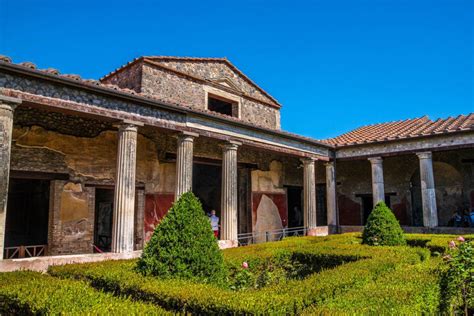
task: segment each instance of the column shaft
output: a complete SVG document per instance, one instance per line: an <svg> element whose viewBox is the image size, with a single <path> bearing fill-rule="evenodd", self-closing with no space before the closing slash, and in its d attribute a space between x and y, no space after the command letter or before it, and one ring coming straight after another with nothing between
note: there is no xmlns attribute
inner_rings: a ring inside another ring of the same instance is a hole
<svg viewBox="0 0 474 316"><path fill-rule="evenodd" d="M194 138L198 136L197 134L193 133L183 133L178 136L177 150L176 173L175 202L184 193L192 190L192 182L193 160L193 146Z"/></svg>
<svg viewBox="0 0 474 316"><path fill-rule="evenodd" d="M422 197L423 219L423 225L426 227L434 227L438 226L438 219L435 188L432 161L432 154L433 153L429 152L416 153L419 158L420 166L421 190Z"/></svg>
<svg viewBox="0 0 474 316"><path fill-rule="evenodd" d="M336 188L335 169L334 162L330 162L326 164L326 194L327 216L327 223L329 227L333 230L337 225L336 198Z"/></svg>
<svg viewBox="0 0 474 316"><path fill-rule="evenodd" d="M0 260L3 259L4 253L4 247L5 231L8 191L10 164L11 145L13 126L13 112L16 106L21 103L21 100L0 95Z"/></svg>
<svg viewBox="0 0 474 316"><path fill-rule="evenodd" d="M115 186L113 222L112 243L112 252L120 253L125 252L129 252L134 250L134 224L135 202L135 188L136 166L137 132L137 126L130 124L124 124L119 127L118 136L118 147Z"/></svg>
<svg viewBox="0 0 474 316"><path fill-rule="evenodd" d="M303 203L304 209L304 222L305 226L308 230L308 235L315 235L316 233L317 220L316 205L316 200L315 165L315 159L311 158L307 158L302 160L304 167L304 185L303 189L304 199Z"/></svg>
<svg viewBox="0 0 474 316"><path fill-rule="evenodd" d="M383 161L381 157L376 157L372 158L368 158L371 164L372 182L373 203L374 207L377 203L381 201L385 201L384 185L383 168Z"/></svg>
<svg viewBox="0 0 474 316"><path fill-rule="evenodd" d="M238 215L238 191L237 178L238 174L237 159L237 149L240 143L234 142L230 142L224 145L223 152L222 175L221 208L221 224L222 228L221 235L221 240L225 240L231 243L237 243L238 227L237 217Z"/></svg>

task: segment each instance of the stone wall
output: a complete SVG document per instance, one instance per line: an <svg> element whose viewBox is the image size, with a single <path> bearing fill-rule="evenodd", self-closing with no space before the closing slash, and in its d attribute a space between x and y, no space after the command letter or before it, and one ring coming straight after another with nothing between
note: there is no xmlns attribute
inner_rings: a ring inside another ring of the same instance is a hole
<svg viewBox="0 0 474 316"><path fill-rule="evenodd" d="M142 72L142 81L141 92L158 98L164 101L202 110L206 110L206 92L204 88L206 85L201 82L176 74L176 73L152 66L144 65ZM272 129L280 129L280 120L279 109L270 106L244 97L240 97L241 115L240 119L244 122Z"/></svg>
<svg viewBox="0 0 474 316"><path fill-rule="evenodd" d="M127 88L133 90L138 93L142 92L141 91L142 73L143 62L137 62L115 73L111 76L102 81L103 83L116 85L121 88Z"/></svg>
<svg viewBox="0 0 474 316"><path fill-rule="evenodd" d="M241 91L247 95L265 102L275 103L275 102L263 93L247 80L228 66L226 62L220 61L177 61L168 60L164 61L158 61L156 62L165 66L187 74L213 81L217 81L226 78L230 79L237 87Z"/></svg>

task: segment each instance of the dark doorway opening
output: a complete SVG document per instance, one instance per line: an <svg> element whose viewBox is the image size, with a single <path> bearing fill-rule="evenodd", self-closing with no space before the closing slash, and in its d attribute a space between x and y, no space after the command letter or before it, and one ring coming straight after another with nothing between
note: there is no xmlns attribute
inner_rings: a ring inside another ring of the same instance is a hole
<svg viewBox="0 0 474 316"><path fill-rule="evenodd" d="M102 189L96 188L95 195L95 214L94 237L94 244L100 251L94 248L94 252L111 252L112 234L113 208L114 194L114 189Z"/></svg>
<svg viewBox="0 0 474 316"><path fill-rule="evenodd" d="M326 184L317 184L316 187L316 199L317 209L316 207L317 213L317 226L327 226L327 211L326 206L327 208L326 201Z"/></svg>
<svg viewBox="0 0 474 316"><path fill-rule="evenodd" d="M34 245L46 245L48 238L49 205L50 195L50 180L26 179L17 179L11 178L9 184L8 199L7 208L5 234L5 247L31 246Z"/></svg>
<svg viewBox="0 0 474 316"><path fill-rule="evenodd" d="M356 195L362 199L362 217L363 215L362 221L362 225L365 225L369 216L372 211L374 206L373 203L373 195L371 194L363 194L359 195ZM391 201L390 196L395 194L385 194L385 203L390 209L391 205Z"/></svg>
<svg viewBox="0 0 474 316"><path fill-rule="evenodd" d="M287 191L288 211L288 228L303 227L304 225L303 203L302 204L303 194L303 188L299 186L286 186Z"/></svg>
<svg viewBox="0 0 474 316"><path fill-rule="evenodd" d="M221 173L222 167L216 164L194 163L193 168L193 184L192 191L200 200L206 214L209 214L212 210L216 210L216 215L221 219L221 181L222 177Z"/></svg>

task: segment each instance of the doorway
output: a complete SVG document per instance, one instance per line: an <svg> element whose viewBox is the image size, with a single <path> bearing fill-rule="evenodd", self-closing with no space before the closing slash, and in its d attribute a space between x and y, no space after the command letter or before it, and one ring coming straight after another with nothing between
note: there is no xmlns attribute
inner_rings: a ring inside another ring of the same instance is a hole
<svg viewBox="0 0 474 316"><path fill-rule="evenodd" d="M303 195L302 194L304 189L300 186L286 186L287 191L288 211L288 228L304 227L304 220L302 204Z"/></svg>
<svg viewBox="0 0 474 316"><path fill-rule="evenodd" d="M221 173L222 167L216 164L194 163L193 168L193 184L192 191L201 202L204 212L207 214L214 210L216 211L216 215L221 219L221 187L222 177Z"/></svg>
<svg viewBox="0 0 474 316"><path fill-rule="evenodd" d="M22 179L10 178L9 186L5 232L5 248L14 247L21 247L23 250L25 246L43 246L47 245L48 235L49 208L50 192L50 180L28 179ZM23 256L29 257L30 256L36 256L27 249Z"/></svg>
<svg viewBox="0 0 474 316"><path fill-rule="evenodd" d="M112 234L113 208L114 194L114 189L108 189L96 188L95 199L95 214L94 237L94 251L97 252L111 252Z"/></svg>

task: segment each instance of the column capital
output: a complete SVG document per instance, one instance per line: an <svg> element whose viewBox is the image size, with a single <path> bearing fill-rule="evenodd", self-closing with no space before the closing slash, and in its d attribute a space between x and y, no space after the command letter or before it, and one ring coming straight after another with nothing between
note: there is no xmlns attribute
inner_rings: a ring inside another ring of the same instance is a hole
<svg viewBox="0 0 474 316"><path fill-rule="evenodd" d="M428 152L419 152L415 154L417 155L419 159L432 159L432 152L426 151Z"/></svg>
<svg viewBox="0 0 474 316"><path fill-rule="evenodd" d="M241 147L242 143L237 141L231 141L233 140L229 141L228 141L221 146L226 150L237 150L240 145Z"/></svg>
<svg viewBox="0 0 474 316"><path fill-rule="evenodd" d="M5 96L0 94L0 109L12 111L14 111L17 106L22 103L22 100L21 99Z"/></svg>
<svg viewBox="0 0 474 316"><path fill-rule="evenodd" d="M305 165L311 164L318 160L317 158L311 157L303 157L305 158L301 158L300 161Z"/></svg>
<svg viewBox="0 0 474 316"><path fill-rule="evenodd" d="M187 131L183 131L177 135L178 140L185 141L189 141L191 142L195 140L193 139L199 137L199 134L192 132Z"/></svg>
<svg viewBox="0 0 474 316"><path fill-rule="evenodd" d="M327 167L325 168L333 168L334 166L334 161L329 161L323 164Z"/></svg>
<svg viewBox="0 0 474 316"><path fill-rule="evenodd" d="M379 164L383 163L383 158L379 156L377 157L371 157L367 159L373 164Z"/></svg>

